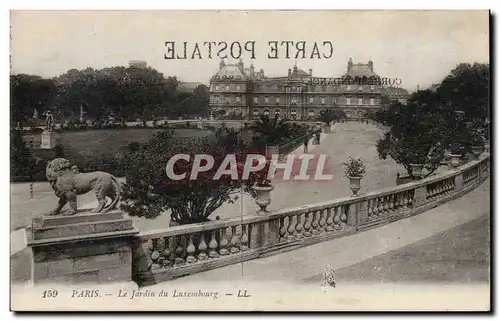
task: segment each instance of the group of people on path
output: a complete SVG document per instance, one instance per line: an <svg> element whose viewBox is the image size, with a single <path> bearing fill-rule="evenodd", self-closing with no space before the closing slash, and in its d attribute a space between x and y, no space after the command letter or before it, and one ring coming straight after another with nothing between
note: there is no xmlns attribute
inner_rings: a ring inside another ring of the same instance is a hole
<svg viewBox="0 0 500 321"><path fill-rule="evenodd" d="M314 138L313 143L314 145L318 145L320 144L321 130L322 129L318 129L314 131L311 131L307 134L304 137L304 153L308 153L308 149L309 141L313 136Z"/></svg>

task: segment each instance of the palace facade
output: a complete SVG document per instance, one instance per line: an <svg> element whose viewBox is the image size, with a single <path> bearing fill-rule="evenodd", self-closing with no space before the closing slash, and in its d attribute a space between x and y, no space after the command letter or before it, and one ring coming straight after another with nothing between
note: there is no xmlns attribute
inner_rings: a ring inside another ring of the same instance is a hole
<svg viewBox="0 0 500 321"><path fill-rule="evenodd" d="M380 108L381 96L389 88L379 81L366 81L370 79L381 79L374 71L372 60L366 64L356 63L349 59L346 73L340 77L329 79L314 77L312 68L307 72L295 66L288 70L287 76L277 77L266 77L263 69L256 71L253 65L246 69L242 60L235 64L227 64L223 61L220 62L219 70L210 80L210 104L212 115L217 116L236 116L242 114L244 118L256 118L261 114L273 116L277 114L283 117L300 120L315 119L322 109L343 109L349 118L363 118L366 112ZM408 92L403 89L399 91L403 100ZM363 79L365 81L353 81Z"/></svg>

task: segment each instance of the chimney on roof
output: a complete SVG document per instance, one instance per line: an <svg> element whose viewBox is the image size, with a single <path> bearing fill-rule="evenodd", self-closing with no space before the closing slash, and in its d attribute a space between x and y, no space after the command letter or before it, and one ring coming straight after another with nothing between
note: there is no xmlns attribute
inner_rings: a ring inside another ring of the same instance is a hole
<svg viewBox="0 0 500 321"><path fill-rule="evenodd" d="M311 77L312 75L313 69L309 69L309 73Z"/></svg>
<svg viewBox="0 0 500 321"><path fill-rule="evenodd" d="M225 63L223 59L221 59L220 64L220 69L222 69L225 65Z"/></svg>
<svg viewBox="0 0 500 321"><path fill-rule="evenodd" d="M244 64L242 59L240 58L238 65L239 68L242 73L244 73Z"/></svg>
<svg viewBox="0 0 500 321"><path fill-rule="evenodd" d="M254 72L255 68L253 64L254 63L252 63L249 68L250 70L250 76L253 77L254 77Z"/></svg>
<svg viewBox="0 0 500 321"><path fill-rule="evenodd" d="M288 75L290 78L292 70L290 69L288 69Z"/></svg>
<svg viewBox="0 0 500 321"><path fill-rule="evenodd" d="M347 67L347 71L349 72L353 66L353 62L352 57L350 57L348 63Z"/></svg>
<svg viewBox="0 0 500 321"><path fill-rule="evenodd" d="M372 72L373 70L373 61L371 60L369 60L368 65L371 70Z"/></svg>

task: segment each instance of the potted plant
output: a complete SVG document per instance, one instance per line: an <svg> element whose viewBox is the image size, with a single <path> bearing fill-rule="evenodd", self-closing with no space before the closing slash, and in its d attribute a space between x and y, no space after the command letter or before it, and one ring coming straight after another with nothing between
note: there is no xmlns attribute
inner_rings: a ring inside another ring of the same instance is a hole
<svg viewBox="0 0 500 321"><path fill-rule="evenodd" d="M420 151L417 146L417 149L413 149L409 151L408 156L409 158L412 162L408 164L410 168L411 172L411 176L418 179L422 177L423 173L422 172L424 166L427 162L427 150L423 148Z"/></svg>
<svg viewBox="0 0 500 321"><path fill-rule="evenodd" d="M365 167L361 159L355 159L349 156L349 161L343 164L345 168L345 175L350 181L350 188L355 196L360 189L360 182L365 173Z"/></svg>
<svg viewBox="0 0 500 321"><path fill-rule="evenodd" d="M252 193L251 193L254 198L256 203L261 209L256 213L263 214L267 213L267 207L271 202L271 191L275 188L269 183L271 182L267 178L263 178L259 177L257 181L251 188Z"/></svg>
<svg viewBox="0 0 500 321"><path fill-rule="evenodd" d="M470 148L473 155L475 159L478 159L484 150L484 141L482 137L478 131L474 131L472 134L471 140L471 144Z"/></svg>
<svg viewBox="0 0 500 321"><path fill-rule="evenodd" d="M449 155L450 159L450 163L451 167L455 167L459 166L460 162L460 158L462 155L462 146L458 143L455 142L451 144L450 149L450 153Z"/></svg>

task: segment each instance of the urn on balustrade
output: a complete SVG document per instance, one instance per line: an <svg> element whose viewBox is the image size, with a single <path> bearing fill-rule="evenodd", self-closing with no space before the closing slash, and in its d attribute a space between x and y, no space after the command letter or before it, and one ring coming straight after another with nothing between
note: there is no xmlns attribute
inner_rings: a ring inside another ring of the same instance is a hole
<svg viewBox="0 0 500 321"><path fill-rule="evenodd" d="M350 181L350 188L355 196L357 193L360 189L360 182L362 178L363 177L356 177L348 176L348 177Z"/></svg>
<svg viewBox="0 0 500 321"><path fill-rule="evenodd" d="M479 159L479 157L483 152L484 148L481 146L471 146L471 150L472 154L473 155L475 159Z"/></svg>
<svg viewBox="0 0 500 321"><path fill-rule="evenodd" d="M460 160L461 154L449 154L450 160L450 166L454 168L459 166L460 164Z"/></svg>
<svg viewBox="0 0 500 321"><path fill-rule="evenodd" d="M421 178L422 176L423 164L409 164L411 168L413 177L417 178Z"/></svg>
<svg viewBox="0 0 500 321"><path fill-rule="evenodd" d="M267 207L271 202L271 195L270 197L271 191L275 188L271 185L256 185L252 187L256 194L255 201L258 206L259 204L260 210L257 212L260 214L265 214L267 211Z"/></svg>

